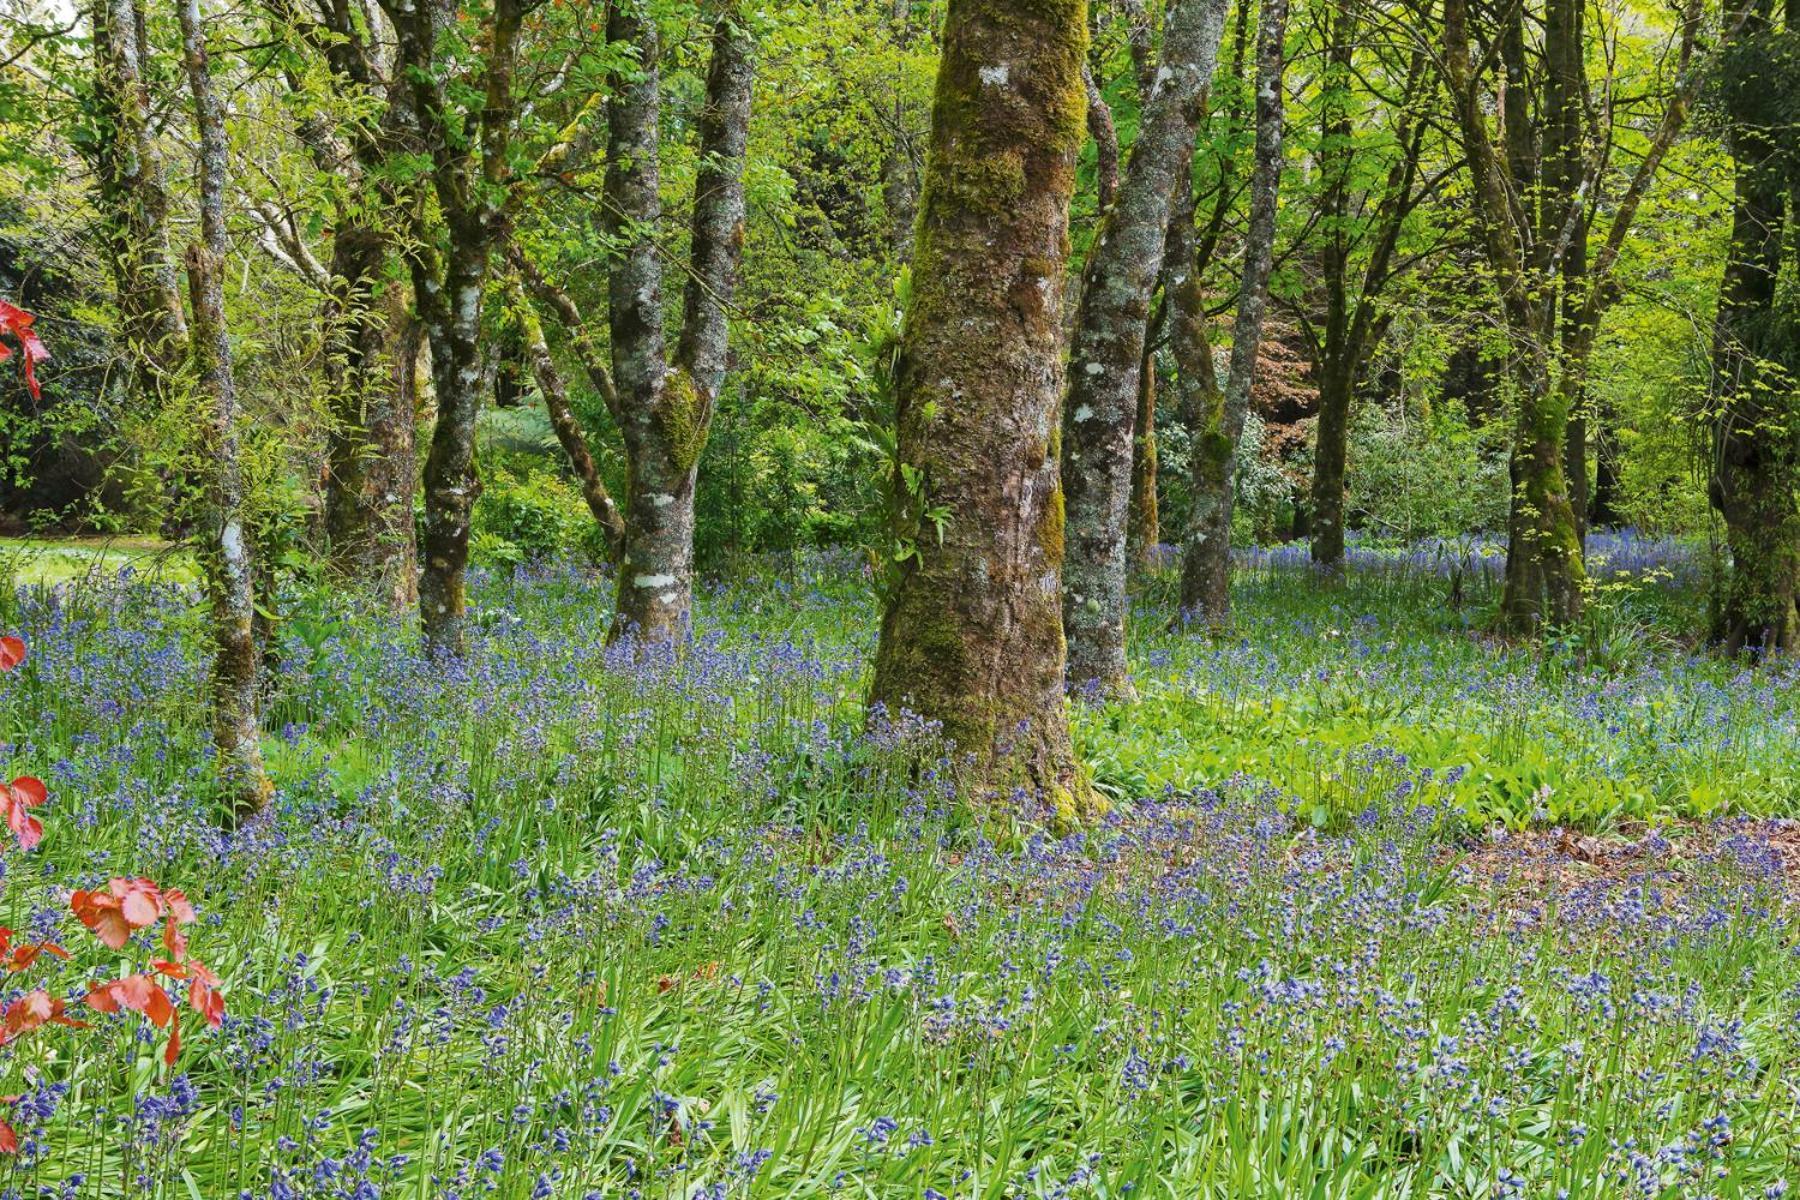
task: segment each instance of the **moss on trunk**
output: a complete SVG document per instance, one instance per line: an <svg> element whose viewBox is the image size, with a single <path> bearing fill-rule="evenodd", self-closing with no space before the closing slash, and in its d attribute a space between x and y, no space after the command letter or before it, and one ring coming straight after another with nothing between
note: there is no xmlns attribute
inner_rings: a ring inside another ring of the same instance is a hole
<svg viewBox="0 0 1800 1200"><path fill-rule="evenodd" d="M1072 753L1063 689L1064 645L1060 614L1063 515L1055 444L1061 381L1062 282L1068 253L1068 209L1084 124L1085 4L1080 0L952 0L947 19L915 250L914 290L902 342L897 388L898 454L923 479L927 504L949 512L940 538L935 529L913 530L918 552L901 564L884 616L871 699L893 710L905 708L937 722L958 748L973 794L992 799L1014 786L1027 787L1072 822L1097 812L1100 803Z"/></svg>

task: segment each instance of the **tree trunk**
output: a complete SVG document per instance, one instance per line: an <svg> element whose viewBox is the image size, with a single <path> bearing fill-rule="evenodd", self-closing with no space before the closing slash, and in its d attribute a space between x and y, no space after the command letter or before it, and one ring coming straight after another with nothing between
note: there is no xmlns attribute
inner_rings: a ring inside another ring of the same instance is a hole
<svg viewBox="0 0 1800 1200"><path fill-rule="evenodd" d="M1063 480L1067 524L1064 600L1068 685L1075 693L1108 696L1132 693L1124 650L1127 609L1126 535L1132 476L1134 429L1150 302L1164 254L1172 198L1179 173L1191 163L1202 90L1211 79L1224 22L1226 0L1181 0L1166 20L1163 57L1119 193L1103 223L1088 262L1071 352L1069 393L1063 406Z"/></svg>
<svg viewBox="0 0 1800 1200"><path fill-rule="evenodd" d="M1156 424L1158 385L1155 347L1156 321L1152 320L1147 330L1145 349L1140 363L1137 407L1133 427L1133 446L1127 538L1130 565L1136 570L1147 570L1153 565L1157 546L1160 541L1160 525L1158 468L1159 464ZM1188 187L1188 180L1182 179L1180 187Z"/></svg>
<svg viewBox="0 0 1800 1200"><path fill-rule="evenodd" d="M389 611L406 611L417 603L414 432L415 408L412 384L411 319L399 286L384 280L390 247L380 232L352 224L339 229L334 238L326 321L335 383L330 396L333 420L328 447L325 522L330 567L340 580L375 596Z"/></svg>
<svg viewBox="0 0 1800 1200"><path fill-rule="evenodd" d="M899 563L882 624L870 702L933 719L956 746L973 794L991 799L1017 783L1051 803L1064 821L1093 814L1099 802L1074 757L1067 724L1060 600L1063 530L1056 415L1063 388L1061 310L1068 245L1068 214L1084 121L1085 7L1081 0L950 0L923 193L912 301L906 319L897 377L898 470L923 488L895 517L916 550ZM936 523L924 509L948 514Z"/></svg>
<svg viewBox="0 0 1800 1200"><path fill-rule="evenodd" d="M1284 100L1284 44L1288 0L1262 0L1257 38L1255 151L1251 183L1250 218L1230 363L1221 404L1202 421L1191 449L1194 504L1185 541L1180 607L1216 628L1230 622L1230 530L1235 488L1235 454L1248 411L1272 266L1282 151Z"/></svg>
<svg viewBox="0 0 1800 1200"><path fill-rule="evenodd" d="M1732 234L1714 333L1715 397L1710 498L1724 523L1731 562L1715 617L1714 638L1730 650L1761 656L1792 652L1800 642L1800 615L1796 611L1796 593L1800 588L1800 511L1795 502L1797 438L1794 430L1796 354L1788 341L1793 317L1782 312L1781 280L1784 248L1794 234L1785 224L1789 188L1781 157L1767 129L1735 115L1727 140L1736 168ZM1747 14L1739 7L1741 25L1733 36L1743 42L1770 37L1769 5L1756 3Z"/></svg>
<svg viewBox="0 0 1800 1200"><path fill-rule="evenodd" d="M228 147L223 110L212 88L198 0L182 0L179 9L186 72L193 100L199 155L199 201L202 238L187 251L187 266L194 320L192 347L195 369L206 404L204 432L211 464L203 542L199 554L213 613L213 731L223 789L233 818L241 818L264 807L271 791L260 752L258 653L253 627L255 616L253 539L244 523L244 498L236 429L236 399L221 277L228 246L224 212Z"/></svg>
<svg viewBox="0 0 1800 1200"><path fill-rule="evenodd" d="M1354 382L1343 359L1334 359L1329 350L1319 377L1319 406L1311 497L1312 515L1311 561L1328 571L1342 568L1345 551L1345 489L1349 414L1353 396Z"/></svg>
<svg viewBox="0 0 1800 1200"><path fill-rule="evenodd" d="M608 554L616 560L622 548L625 534L624 519L604 483L587 445L586 436L569 401L566 384L549 351L539 317L520 294L515 300L525 355L543 398L556 436L581 486L585 502L601 530Z"/></svg>
<svg viewBox="0 0 1800 1200"><path fill-rule="evenodd" d="M139 389L151 393L163 387L188 352L186 326L175 265L169 249L168 202L160 153L149 127L149 96L144 74L145 47L140 43L143 21L134 0L98 0L93 11L96 105L101 125L94 156L104 237L116 285L125 341L131 347Z"/></svg>
<svg viewBox="0 0 1800 1200"><path fill-rule="evenodd" d="M726 367L728 314L742 248L745 207L742 178L753 82L752 44L736 10L721 15L714 28L705 107L699 123L700 153L682 329L672 364L664 355L661 264L654 231L661 215L657 156L660 133L656 33L653 21L621 2L608 15L608 38L640 48L634 76L622 82L608 110L610 137L602 231L624 248L608 280L613 362L629 469L616 616L612 634L655 644L684 637L691 624L694 506L697 469Z"/></svg>
<svg viewBox="0 0 1800 1200"><path fill-rule="evenodd" d="M440 226L420 225L408 249L415 301L429 346L436 412L423 477L423 570L418 584L421 621L428 648L456 656L465 652L466 578L471 512L481 489L475 462L475 428L485 384L481 347L481 313L494 249L504 230L504 197L511 178L510 153L514 121L513 79L522 11L520 0L498 0L484 20L480 107L462 119L454 109L465 101L446 87L441 33L455 13L435 0L379 0L396 36L397 74L405 81L409 112L416 119L420 146L429 157Z"/></svg>

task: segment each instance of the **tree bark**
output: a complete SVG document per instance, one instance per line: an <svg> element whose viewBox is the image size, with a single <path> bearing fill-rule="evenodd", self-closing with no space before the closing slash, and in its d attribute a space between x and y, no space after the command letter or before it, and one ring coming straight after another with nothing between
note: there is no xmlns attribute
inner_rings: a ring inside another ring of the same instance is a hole
<svg viewBox="0 0 1800 1200"><path fill-rule="evenodd" d="M1063 531L1056 414L1063 387L1061 313L1075 163L1083 139L1086 24L1083 0L950 0L938 79L916 254L915 287L903 331L897 382L899 494L909 498L896 517L900 535L917 548L900 562L886 603L871 694L872 705L913 711L937 723L961 753L965 781L978 799L1000 796L1013 784L1033 791L1069 822L1095 813L1099 802L1074 756L1067 725L1060 601Z"/></svg>
<svg viewBox="0 0 1800 1200"><path fill-rule="evenodd" d="M1714 330L1715 413L1712 422L1712 469L1708 496L1724 522L1731 562L1716 607L1713 636L1730 651L1762 656L1791 653L1800 643L1800 615L1795 608L1800 587L1800 510L1795 499L1797 445L1793 376L1796 354L1785 337L1793 317L1781 312L1780 282L1785 248L1793 239L1786 212L1790 189L1782 159L1766 126L1735 118L1726 138L1736 170L1732 234ZM1740 21L1732 37L1739 46L1770 36L1770 4L1753 2L1738 7Z"/></svg>
<svg viewBox="0 0 1800 1200"><path fill-rule="evenodd" d="M1185 540L1181 592L1181 609L1218 628L1230 622L1230 530L1235 490L1235 454L1248 411L1272 266L1282 151L1284 103L1284 42L1288 8L1287 0L1262 0L1257 37L1255 149L1251 183L1250 217L1230 362L1221 404L1211 413L1204 413L1191 450L1193 507Z"/></svg>
<svg viewBox="0 0 1800 1200"><path fill-rule="evenodd" d="M389 611L406 612L418 603L414 509L416 467L414 447L416 339L402 289L384 279L391 248L381 231L349 221L334 234L325 321L334 375L330 398L333 421L328 441L324 523L331 570L341 581L372 594Z"/></svg>
<svg viewBox="0 0 1800 1200"><path fill-rule="evenodd" d="M139 390L152 393L162 389L188 352L186 323L168 232L169 203L160 152L151 133L149 95L144 73L145 48L140 42L143 20L134 0L97 0L91 16L94 32L94 92L100 127L93 158L98 185L103 234L116 287L125 341L131 348Z"/></svg>
<svg viewBox="0 0 1800 1200"><path fill-rule="evenodd" d="M204 435L211 464L200 558L212 609L214 643L213 684L213 732L223 790L232 816L240 819L264 807L271 792L260 751L258 655L255 637L254 540L245 524L243 484L236 427L236 398L221 276L228 247L224 210L228 148L223 110L213 90L198 0L182 0L178 10L183 40L184 64L194 107L199 156L199 199L202 238L189 247L186 261L194 319L192 353L201 391L206 401Z"/></svg>
<svg viewBox="0 0 1800 1200"><path fill-rule="evenodd" d="M1132 476L1134 432L1151 298L1162 262L1176 180L1192 158L1201 93L1211 78L1225 18L1226 0L1181 0L1166 19L1163 58L1143 113L1143 120L1118 197L1105 218L1087 265L1071 355L1069 392L1063 407L1063 479L1067 525L1064 600L1068 685L1075 693L1107 696L1132 694L1124 646L1128 605L1126 540Z"/></svg>
<svg viewBox="0 0 1800 1200"><path fill-rule="evenodd" d="M729 305L733 296L744 235L743 168L753 84L752 44L738 11L729 9L715 22L704 109L699 123L700 167L696 174L690 257L681 330L672 363L665 356L662 323L662 269L654 234L661 215L657 156L660 130L655 22L626 3L614 4L608 18L609 39L639 47L634 77L621 82L608 111L610 140L601 231L623 249L607 280L614 371L629 469L614 637L631 636L646 644L685 637L691 625L694 505L697 470L726 368Z"/></svg>

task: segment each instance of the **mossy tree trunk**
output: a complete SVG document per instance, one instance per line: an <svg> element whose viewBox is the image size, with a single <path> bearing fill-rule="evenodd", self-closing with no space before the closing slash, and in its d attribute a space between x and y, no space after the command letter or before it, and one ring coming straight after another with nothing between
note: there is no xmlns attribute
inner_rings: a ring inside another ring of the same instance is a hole
<svg viewBox="0 0 1800 1200"><path fill-rule="evenodd" d="M1077 694L1126 695L1131 691L1125 655L1125 626L1128 608L1126 539L1145 342L1152 296L1163 260L1175 184L1191 162L1202 92L1213 74L1227 0L1180 0L1166 20L1162 60L1143 112L1143 121L1115 200L1104 219L1088 261L1073 341L1068 395L1063 405L1062 474L1066 508L1067 549L1064 570L1064 625L1068 650L1068 684Z"/></svg>
<svg viewBox="0 0 1800 1200"><path fill-rule="evenodd" d="M658 159L660 133L658 47L654 18L627 1L613 5L608 20L609 39L639 48L632 76L621 80L608 108L609 146L601 229L611 243L622 247L608 278L612 368L628 472L614 637L630 636L649 644L684 637L691 624L694 512L697 469L727 365L728 309L733 295L744 235L743 169L753 82L752 45L740 12L730 8L715 21L704 108L699 123L699 161L682 326L672 362L666 355L662 321L662 265L655 233L661 217Z"/></svg>
<svg viewBox="0 0 1800 1200"><path fill-rule="evenodd" d="M1190 453L1193 506L1184 535L1181 610L1215 627L1230 622L1230 531L1234 499L1236 450L1248 412L1272 266L1282 153L1287 0L1261 0L1258 22L1255 85L1255 144L1250 191L1250 214L1229 368L1220 402L1199 407Z"/></svg>
<svg viewBox="0 0 1800 1200"><path fill-rule="evenodd" d="M244 490L237 433L237 406L229 337L225 322L222 274L229 246L225 216L228 151L223 109L212 86L199 0L182 0L178 10L183 43L183 59L194 109L199 168L198 190L202 237L188 249L186 263L193 310L192 354L205 405L204 435L211 465L199 557L212 610L214 643L212 681L213 731L223 789L233 818L241 818L263 808L271 791L260 752L259 659L254 631L254 540L246 524Z"/></svg>
<svg viewBox="0 0 1800 1200"><path fill-rule="evenodd" d="M1063 524L1056 415L1064 381L1061 330L1069 209L1084 121L1085 5L1082 0L951 0L945 27L915 252L914 287L897 368L898 471L920 485L896 521L917 550L898 564L882 622L870 702L935 720L961 753L968 784L978 796L995 797L1014 784L1036 792L1070 820L1092 812L1096 799L1074 756L1067 723L1061 607Z"/></svg>
<svg viewBox="0 0 1800 1200"><path fill-rule="evenodd" d="M1715 601L1714 639L1732 651L1762 656L1792 652L1800 643L1800 618L1795 597L1800 588L1800 510L1795 499L1800 438L1794 427L1800 401L1793 372L1800 363L1794 344L1800 321L1784 307L1781 281L1784 251L1797 243L1788 204L1800 201L1800 164L1783 161L1800 153L1776 144L1749 90L1764 87L1744 66L1765 59L1760 46L1772 39L1773 15L1768 0L1734 7L1732 117L1727 143L1735 164L1733 228L1714 331L1714 399L1709 497L1724 523L1730 560L1721 595ZM1788 37L1794 36L1796 4L1790 2Z"/></svg>

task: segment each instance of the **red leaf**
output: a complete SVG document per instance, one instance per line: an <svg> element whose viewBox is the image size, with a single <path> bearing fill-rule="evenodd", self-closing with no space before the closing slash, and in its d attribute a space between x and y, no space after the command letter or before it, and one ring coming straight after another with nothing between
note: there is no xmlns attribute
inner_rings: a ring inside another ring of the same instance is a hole
<svg viewBox="0 0 1800 1200"><path fill-rule="evenodd" d="M26 658L26 645L23 640L15 636L0 636L0 673L8 672L20 665Z"/></svg>
<svg viewBox="0 0 1800 1200"><path fill-rule="evenodd" d="M178 1060L180 1048L180 1026L178 1021L172 1023L169 1039L164 1054L164 1060L167 1066L173 1067Z"/></svg>
<svg viewBox="0 0 1800 1200"><path fill-rule="evenodd" d="M20 1145L17 1133L13 1126L4 1120L0 1120L0 1152L9 1155L16 1155L19 1151Z"/></svg>
<svg viewBox="0 0 1800 1200"><path fill-rule="evenodd" d="M47 1024L56 1024L76 1028L85 1028L84 1024L66 1016L64 1002L60 997L52 997L46 990L38 989L14 1001L6 1008L0 1028L0 1044L11 1042L19 1036Z"/></svg>
<svg viewBox="0 0 1800 1200"><path fill-rule="evenodd" d="M41 953L47 952L56 957L66 960L70 957L67 951L56 943L46 941L41 943L21 945L12 955L6 969L15 972L26 970L34 963Z"/></svg>
<svg viewBox="0 0 1800 1200"><path fill-rule="evenodd" d="M98 986L88 993L85 1002L97 1011L111 1014L126 1009L139 1012L158 1028L169 1025L174 1015L173 1005L161 987L147 975L136 974Z"/></svg>
<svg viewBox="0 0 1800 1200"><path fill-rule="evenodd" d="M71 894L71 907L77 917L106 944L113 949L123 949L133 929L148 927L160 918L169 906L169 901L153 881L146 879L128 879L116 877L109 881L107 892L77 890ZM171 896L177 897L179 908L191 912L191 906L178 891Z"/></svg>
<svg viewBox="0 0 1800 1200"><path fill-rule="evenodd" d="M31 850L42 838L42 824L30 814L29 809L42 805L47 800L47 792L42 782L34 777L22 775L0 789L0 808L4 809L6 824L13 831L22 849Z"/></svg>
<svg viewBox="0 0 1800 1200"><path fill-rule="evenodd" d="M40 398L40 389L35 374L35 365L50 358L50 354L31 327L36 319L34 315L4 300L0 300L0 335L10 335L18 344L22 352L22 365L25 384L34 399ZM0 340L0 362L11 356L12 350Z"/></svg>

